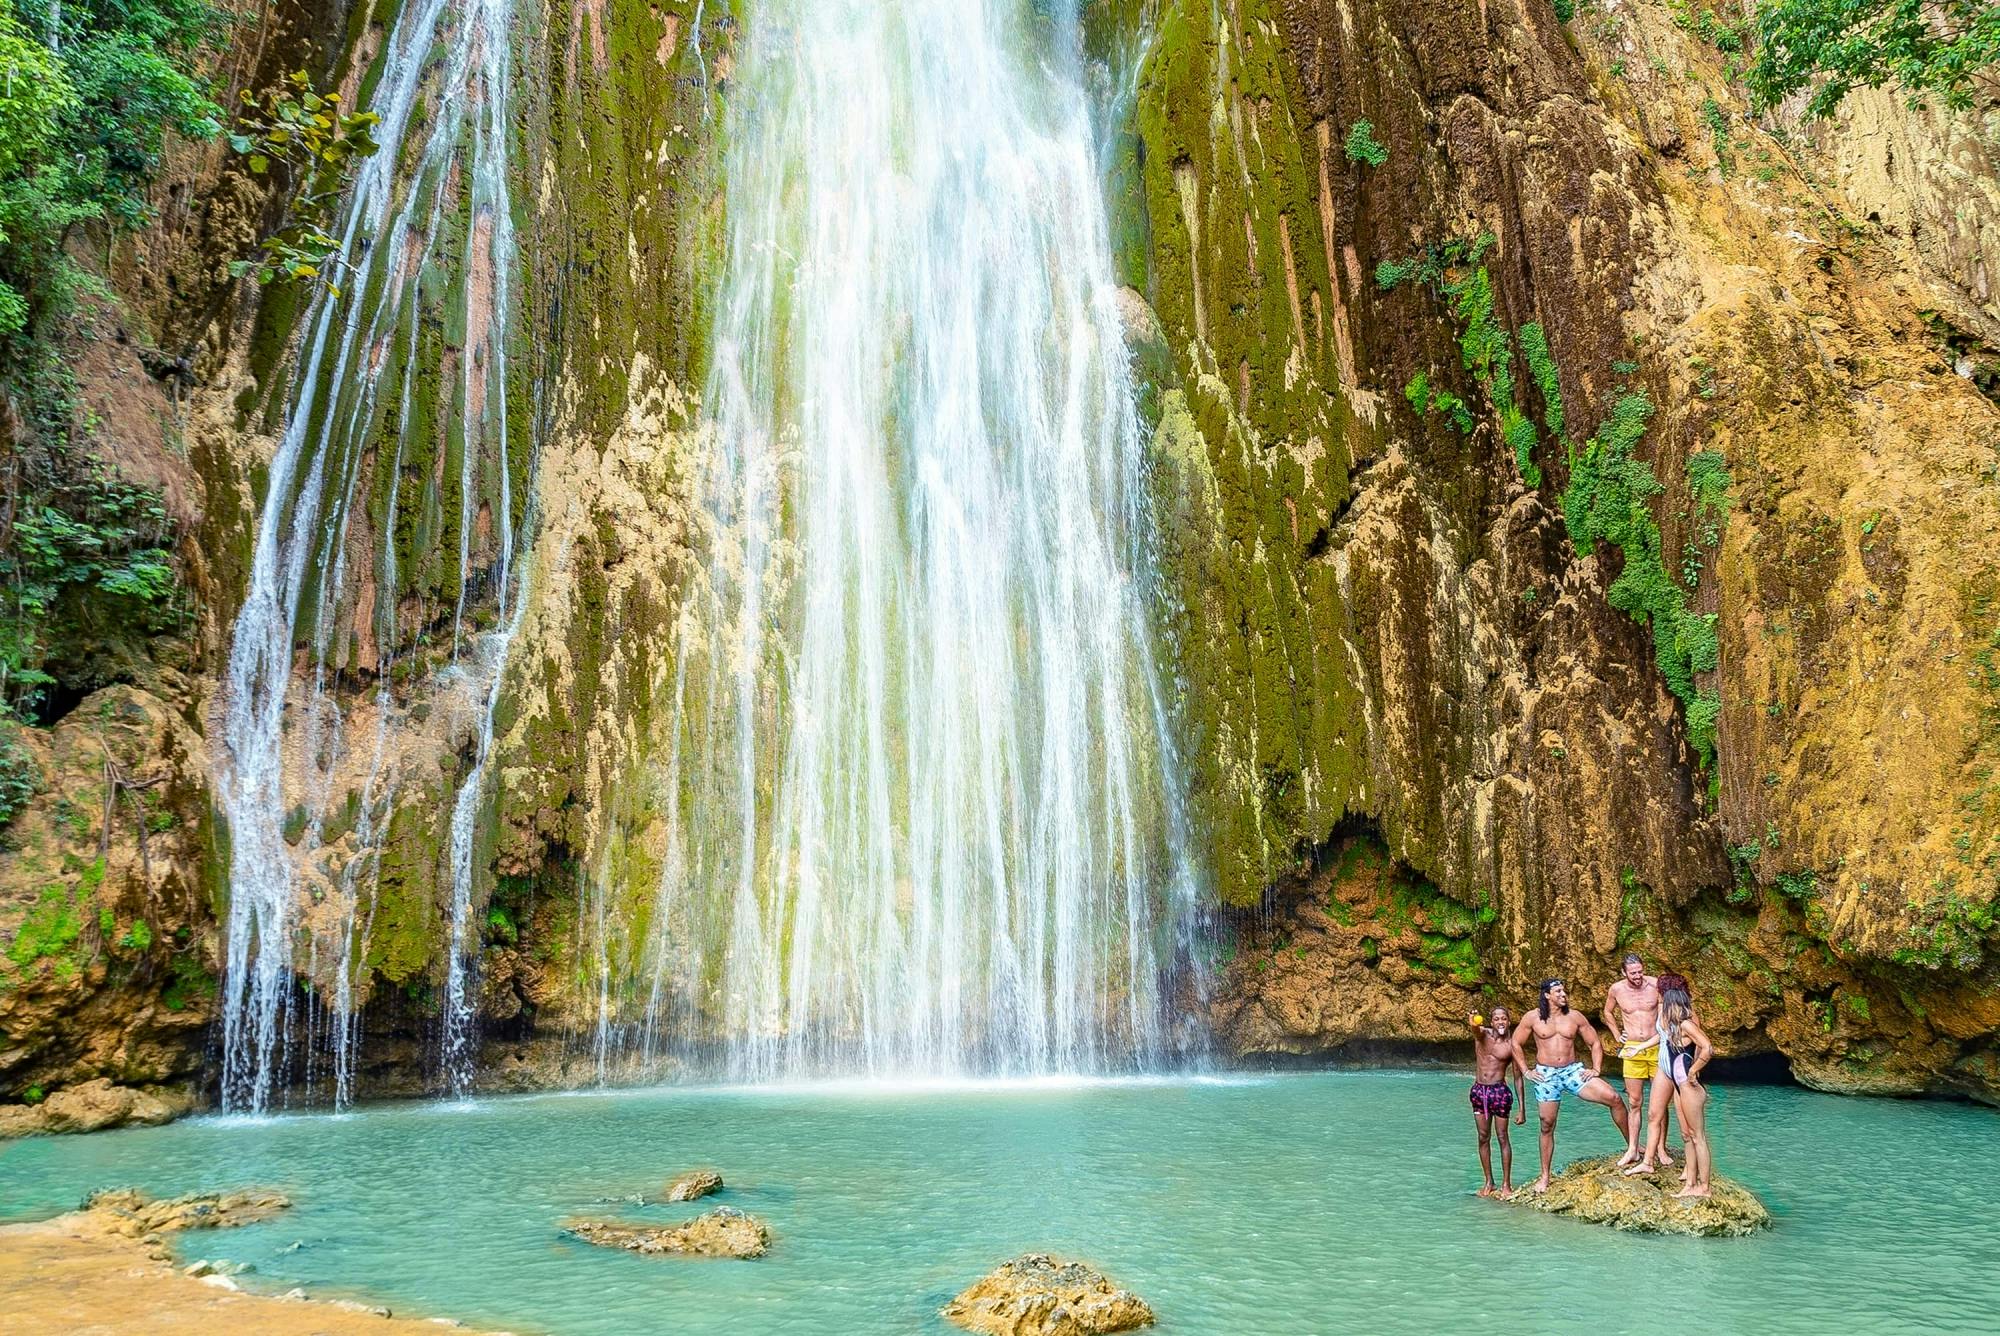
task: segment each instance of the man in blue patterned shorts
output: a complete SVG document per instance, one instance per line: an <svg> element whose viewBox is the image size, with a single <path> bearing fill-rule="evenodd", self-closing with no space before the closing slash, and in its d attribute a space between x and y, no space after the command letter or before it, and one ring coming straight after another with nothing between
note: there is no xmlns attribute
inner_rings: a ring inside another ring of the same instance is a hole
<svg viewBox="0 0 2000 1336"><path fill-rule="evenodd" d="M1610 1084L1599 1075L1603 1061L1603 1048L1597 1032L1584 1015L1569 1009L1566 985L1559 977L1541 983L1539 1007L1515 1031L1515 1042L1525 1063L1525 1049L1520 1048L1532 1036L1536 1049L1536 1064L1528 1075L1535 1087L1540 1123L1541 1176L1526 1190L1539 1193L1549 1188L1554 1145L1554 1132L1562 1098L1571 1093L1609 1108L1621 1138L1627 1138L1628 1117L1624 1102ZM1579 1036L1589 1048L1591 1061L1588 1068L1574 1056Z"/></svg>

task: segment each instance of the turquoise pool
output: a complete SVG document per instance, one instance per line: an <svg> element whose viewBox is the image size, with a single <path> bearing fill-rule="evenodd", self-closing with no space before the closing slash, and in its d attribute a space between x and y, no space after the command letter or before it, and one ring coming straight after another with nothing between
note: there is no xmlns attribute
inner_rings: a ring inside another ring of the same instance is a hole
<svg viewBox="0 0 2000 1336"><path fill-rule="evenodd" d="M127 1183L162 1193L258 1184L292 1191L297 1209L269 1223L185 1240L188 1254L254 1263L256 1287L350 1294L526 1333L940 1333L935 1311L955 1290L1012 1253L1045 1247L1089 1258L1155 1304L1163 1336L1200 1333L1759 1332L1995 1331L2000 1318L2000 1116L1974 1105L1841 1099L1786 1087L1721 1088L1713 1115L1719 1168L1765 1194L1779 1225L1756 1239L1705 1241L1628 1236L1479 1201L1464 1079L1437 1072L1364 1071L1250 1078L999 1085L622 1091L378 1106L345 1115L219 1120L0 1146L0 1216L25 1219L70 1208L88 1188ZM563 1239L558 1222L577 1212L672 1220L699 1207L632 1207L602 1200L653 1191L670 1173L701 1163L720 1167L732 1186L722 1199L767 1219L777 1238L769 1259L746 1263L672 1261L601 1251ZM1601 1110L1566 1109L1558 1160L1616 1146ZM1532 1177L1531 1134L1518 1140L1517 1183Z"/></svg>

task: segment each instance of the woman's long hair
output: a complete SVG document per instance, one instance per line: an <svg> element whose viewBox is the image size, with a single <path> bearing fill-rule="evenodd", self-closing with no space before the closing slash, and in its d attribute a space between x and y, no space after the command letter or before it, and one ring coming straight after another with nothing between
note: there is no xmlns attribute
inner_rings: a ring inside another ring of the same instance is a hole
<svg viewBox="0 0 2000 1336"><path fill-rule="evenodd" d="M1660 976L1659 986L1662 1001L1662 1017L1668 1034L1677 1044L1680 1039L1682 1025L1692 1017L1691 988L1686 978L1677 974L1670 973Z"/></svg>

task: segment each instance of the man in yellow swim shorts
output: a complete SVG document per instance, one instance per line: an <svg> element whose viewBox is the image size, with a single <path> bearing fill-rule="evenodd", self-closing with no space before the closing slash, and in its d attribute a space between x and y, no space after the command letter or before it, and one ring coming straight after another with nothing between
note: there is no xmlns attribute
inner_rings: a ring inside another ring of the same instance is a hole
<svg viewBox="0 0 2000 1336"><path fill-rule="evenodd" d="M1618 1163L1623 1166L1639 1162L1644 1139L1640 1129L1646 1105L1645 1083L1657 1073L1659 1057L1658 1021L1661 999L1657 977L1646 973L1642 958L1635 953L1627 953L1622 960L1622 977L1608 989L1602 1014L1606 1029L1616 1045L1623 1071L1624 1099L1628 1114L1628 1149Z"/></svg>

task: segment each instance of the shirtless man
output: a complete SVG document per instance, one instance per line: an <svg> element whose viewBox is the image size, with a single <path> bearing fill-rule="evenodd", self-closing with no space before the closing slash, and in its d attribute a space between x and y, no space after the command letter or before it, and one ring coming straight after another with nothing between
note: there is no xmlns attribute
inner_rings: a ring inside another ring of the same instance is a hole
<svg viewBox="0 0 2000 1336"><path fill-rule="evenodd" d="M1525 1123L1524 1061L1513 1041L1510 1013L1503 1005L1494 1005L1489 1018L1474 1014L1468 1018L1475 1041L1475 1083L1469 1091L1478 1139L1478 1153L1485 1181L1478 1196L1505 1199L1512 1196L1511 1176L1512 1152L1507 1119L1512 1111L1516 1125ZM1491 1132L1497 1124L1502 1156L1502 1186L1495 1190L1491 1159Z"/></svg>
<svg viewBox="0 0 2000 1336"><path fill-rule="evenodd" d="M1661 1001L1657 978L1646 973L1642 959L1635 953L1626 953L1622 963L1622 977L1609 988L1601 1015L1607 1032L1617 1047L1623 1070L1624 1097L1629 1127L1627 1150L1617 1163L1621 1167L1640 1161L1646 1081L1654 1076L1658 1061L1658 1020Z"/></svg>
<svg viewBox="0 0 2000 1336"><path fill-rule="evenodd" d="M1540 1124L1540 1176L1527 1191L1546 1192L1550 1183L1555 1127L1564 1094L1575 1094L1609 1108L1621 1138L1629 1141L1628 1114L1620 1095L1599 1074L1603 1060L1602 1044L1597 1032L1584 1015L1570 1010L1565 982L1557 977L1542 982L1538 1009L1516 1028L1513 1039L1525 1062L1524 1044L1532 1037L1536 1048L1536 1064L1529 1075L1535 1086ZM1589 1068L1575 1057L1575 1045L1580 1036L1590 1050Z"/></svg>

